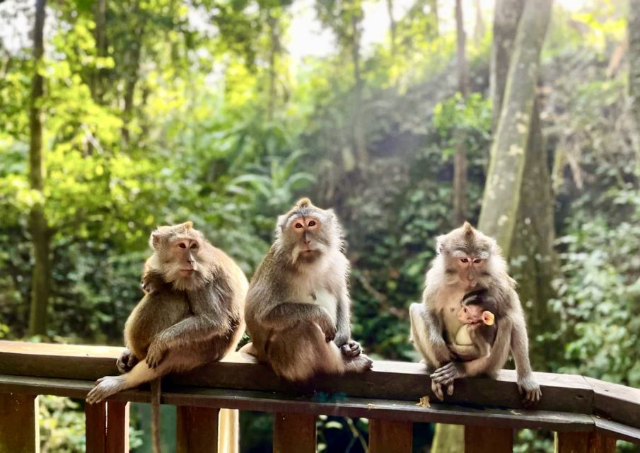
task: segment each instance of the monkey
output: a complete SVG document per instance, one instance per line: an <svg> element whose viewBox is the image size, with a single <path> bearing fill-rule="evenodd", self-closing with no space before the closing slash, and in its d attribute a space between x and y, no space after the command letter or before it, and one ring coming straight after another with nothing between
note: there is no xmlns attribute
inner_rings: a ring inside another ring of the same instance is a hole
<svg viewBox="0 0 640 453"><path fill-rule="evenodd" d="M485 374L494 378L506 362L510 350L514 358L517 374L517 384L526 405L536 404L541 396L541 390L532 373L528 353L528 342L526 324L521 304L515 288L516 283L508 274L507 264L496 241L474 228L466 221L463 226L437 238L437 255L426 275L422 303L415 303L410 306L411 338L416 348L422 355L431 374L433 392L440 400L444 399L443 386L447 386L447 394L452 395L454 379ZM457 317L464 294L477 288L486 288L495 300L497 324L496 335L489 355L481 357L474 345L455 345L455 335L463 323Z"/></svg>
<svg viewBox="0 0 640 453"><path fill-rule="evenodd" d="M125 324L124 335L126 348L117 361L117 368L125 374L118 376L107 376L98 380L87 396L87 403L97 403L118 392L152 381L152 402L154 413L153 428L157 433L157 415L159 411L159 387L154 389L153 383L159 384L159 378L171 372L185 372L207 363L219 360L235 349L245 330L244 315L244 301L248 287L248 282L243 272L229 256L209 243L201 232L193 228L192 221L172 226L162 226L153 231L149 241L154 254L145 262L142 284L145 294L130 315Z"/></svg>
<svg viewBox="0 0 640 453"><path fill-rule="evenodd" d="M275 240L251 280L245 306L247 329L252 341L240 351L255 356L259 362L268 364L278 376L289 381L306 381L318 374L341 374L348 371L363 372L372 368L372 361L363 353L360 344L351 339L350 322L350 300L347 281L350 265L343 251L343 236L342 229L334 212L318 208L307 198L302 198L285 214L278 217L275 235Z"/></svg>
<svg viewBox="0 0 640 453"><path fill-rule="evenodd" d="M458 319L464 324L456 334L455 340L450 346L455 354L455 345L466 345L473 344L476 348L478 352L478 357L488 357L491 352L491 347L495 340L498 319L496 317L497 308L495 298L490 295L486 289L482 289L466 294L461 303L462 305L457 315Z"/></svg>

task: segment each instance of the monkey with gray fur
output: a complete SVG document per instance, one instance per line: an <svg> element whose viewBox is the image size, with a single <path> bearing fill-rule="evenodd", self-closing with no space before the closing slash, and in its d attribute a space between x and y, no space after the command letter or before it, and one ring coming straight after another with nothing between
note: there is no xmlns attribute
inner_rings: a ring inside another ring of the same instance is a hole
<svg viewBox="0 0 640 453"><path fill-rule="evenodd" d="M235 349L244 331L244 301L248 286L245 275L232 259L220 250L212 246L198 230L192 228L192 221L180 225L160 227L151 233L150 244L154 252L144 265L143 286L146 293L130 315L125 325L124 335L127 348L117 362L118 369L125 374L100 378L87 397L87 403L97 403L116 393L157 379L171 372L184 372L213 361L219 360Z"/></svg>
<svg viewBox="0 0 640 453"><path fill-rule="evenodd" d="M422 304L411 304L410 311L412 340L431 371L432 389L439 399L444 399L443 385L450 396L453 392L454 379L485 374L494 377L507 361L510 350L516 363L518 389L524 396L525 405L536 403L541 397L540 388L533 376L528 355L528 341L525 319L519 298L515 288L515 281L508 275L506 263L495 240L474 229L470 224L465 222L463 226L437 238L437 257L427 274ZM457 317L464 294L478 288L487 288L496 303L497 332L489 355L481 357L475 345L457 345L454 338L463 323Z"/></svg>
<svg viewBox="0 0 640 453"><path fill-rule="evenodd" d="M317 374L340 374L347 371L361 372L371 369L372 361L362 353L360 345L351 339L350 324L350 300L347 281L349 263L342 251L343 245L342 230L333 211L320 209L313 205L309 199L303 197L287 214L278 217L275 240L251 281L247 297L245 314L248 332L253 341L240 350L254 356L261 362L269 364L276 374L290 381L305 381Z"/></svg>

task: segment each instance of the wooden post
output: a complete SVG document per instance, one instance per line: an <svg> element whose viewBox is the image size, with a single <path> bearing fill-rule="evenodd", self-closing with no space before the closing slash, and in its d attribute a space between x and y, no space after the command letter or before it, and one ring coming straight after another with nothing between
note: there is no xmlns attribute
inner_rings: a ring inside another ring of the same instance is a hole
<svg viewBox="0 0 640 453"><path fill-rule="evenodd" d="M106 403L104 402L93 404L85 403L85 418L86 440L86 451L93 453L106 453Z"/></svg>
<svg viewBox="0 0 640 453"><path fill-rule="evenodd" d="M37 423L38 406L37 403L37 396L32 395L7 393L5 394L0 394L0 453L34 453L39 452L39 431Z"/></svg>
<svg viewBox="0 0 640 453"><path fill-rule="evenodd" d="M555 453L615 453L616 441L615 439L597 431L591 432L555 432Z"/></svg>
<svg viewBox="0 0 640 453"><path fill-rule="evenodd" d="M308 453L316 451L316 433L315 416L306 414L288 413L276 413L274 416L274 428L273 453Z"/></svg>
<svg viewBox="0 0 640 453"><path fill-rule="evenodd" d="M493 428L474 426L465 426L464 434L465 448L465 453L511 453L513 450L513 429Z"/></svg>
<svg viewBox="0 0 640 453"><path fill-rule="evenodd" d="M107 453L129 453L129 402L117 402L113 401L107 403L106 438L106 449Z"/></svg>
<svg viewBox="0 0 640 453"><path fill-rule="evenodd" d="M218 451L218 428L219 408L208 408L184 406L177 406L177 432L176 447L177 453L209 453Z"/></svg>
<svg viewBox="0 0 640 453"><path fill-rule="evenodd" d="M412 450L412 435L413 426L412 422L399 421L376 419L370 419L369 424L369 453L410 453Z"/></svg>

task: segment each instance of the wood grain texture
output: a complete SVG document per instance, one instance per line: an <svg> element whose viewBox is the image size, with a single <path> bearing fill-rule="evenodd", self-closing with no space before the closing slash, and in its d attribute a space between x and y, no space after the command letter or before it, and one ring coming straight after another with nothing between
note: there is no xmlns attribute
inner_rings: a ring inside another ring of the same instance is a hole
<svg viewBox="0 0 640 453"><path fill-rule="evenodd" d="M197 407L182 406L177 408L177 420L176 449L177 453L211 453L218 451L218 427L219 409L215 408Z"/></svg>
<svg viewBox="0 0 640 453"><path fill-rule="evenodd" d="M106 402L102 402L95 404L85 404L85 424L86 446L86 451L93 453L106 453L106 430L107 426L106 421Z"/></svg>
<svg viewBox="0 0 640 453"><path fill-rule="evenodd" d="M413 423L405 421L400 421L377 419L369 419L369 453L410 453L412 450L413 432Z"/></svg>
<svg viewBox="0 0 640 453"><path fill-rule="evenodd" d="M33 453L39 451L39 432L37 424L37 397L33 395L21 394L0 393L0 453Z"/></svg>
<svg viewBox="0 0 640 453"><path fill-rule="evenodd" d="M589 378L585 378L587 383L591 386L594 392L594 413L606 419L614 421L640 429L640 389L633 388Z"/></svg>
<svg viewBox="0 0 640 453"><path fill-rule="evenodd" d="M107 453L129 453L129 409L130 403L124 402L111 401L107 403L107 417L106 424L107 428L106 437L106 449Z"/></svg>
<svg viewBox="0 0 640 453"><path fill-rule="evenodd" d="M465 453L511 453L513 450L513 443L514 431L510 429L498 428L490 428L474 426L466 426L464 435L465 449Z"/></svg>
<svg viewBox="0 0 640 453"><path fill-rule="evenodd" d="M604 419L597 416L593 416L597 431L617 439L625 440L633 443L640 444L640 429L632 427L616 422Z"/></svg>
<svg viewBox="0 0 640 453"><path fill-rule="evenodd" d="M274 414L273 453L312 453L316 451L316 424L314 415L286 412L288 413L278 413Z"/></svg>
<svg viewBox="0 0 640 453"><path fill-rule="evenodd" d="M598 431L589 433L556 433L555 438L555 453L615 453L616 442L615 439Z"/></svg>

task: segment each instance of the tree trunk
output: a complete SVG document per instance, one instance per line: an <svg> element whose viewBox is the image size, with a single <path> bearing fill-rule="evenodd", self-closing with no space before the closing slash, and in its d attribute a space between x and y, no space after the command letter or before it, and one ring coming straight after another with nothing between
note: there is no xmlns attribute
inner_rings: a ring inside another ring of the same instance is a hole
<svg viewBox="0 0 640 453"><path fill-rule="evenodd" d="M395 20L393 11L394 7L393 0L386 0L387 9L390 25L390 45L391 57L395 59L396 51L396 29L397 25Z"/></svg>
<svg viewBox="0 0 640 453"><path fill-rule="evenodd" d="M632 120L634 125L633 135L638 138L635 141L640 143L640 0L629 0L629 14L627 31L628 35L629 76L629 95L630 99ZM636 166L640 174L640 146L637 146Z"/></svg>
<svg viewBox="0 0 640 453"><path fill-rule="evenodd" d="M476 45L480 43L485 33L485 26L481 7L480 0L474 0L474 6L476 17L474 31L474 40Z"/></svg>
<svg viewBox="0 0 640 453"><path fill-rule="evenodd" d="M453 222L454 226L459 226L466 220L467 212L467 162L465 138L461 130L454 131L455 137L456 148L454 160L454 174L453 189L454 197ZM466 56L466 34L464 28L464 23L462 5L462 0L456 0L455 11L457 42L457 63L458 89L466 102L469 91L469 74Z"/></svg>
<svg viewBox="0 0 640 453"><path fill-rule="evenodd" d="M354 124L354 147L358 162L358 166L361 171L367 168L369 160L365 137L362 100L363 84L360 66L360 31L359 29L362 16L362 10L360 5L353 5L353 9L351 12L352 41L351 45L352 55L352 61L354 73L354 100L353 104Z"/></svg>
<svg viewBox="0 0 640 453"><path fill-rule="evenodd" d="M106 25L106 0L96 0L95 7L95 25L94 35L97 57L103 58L107 56ZM104 73L104 69L97 69L92 76L90 88L94 101L101 104L104 90L104 86L102 80Z"/></svg>
<svg viewBox="0 0 640 453"><path fill-rule="evenodd" d="M525 167L526 150L529 143L535 99L535 90L539 72L540 54L550 19L552 0L527 1L518 28L513 56L509 68L508 78L496 134L491 150L490 164L480 217L479 228L485 233L495 238L502 249L505 257L509 257L520 210L522 185Z"/></svg>
<svg viewBox="0 0 640 453"><path fill-rule="evenodd" d="M124 105L123 115L124 123L122 131L123 143L128 144L131 140L129 125L133 118L133 113L135 89L139 76L139 68L143 42L144 28L144 23L142 19L137 19L135 22L134 38L132 41L130 50L125 56L125 82ZM136 17L139 13L139 0L136 0L133 5L131 13L131 17Z"/></svg>
<svg viewBox="0 0 640 453"><path fill-rule="evenodd" d="M41 102L44 92L44 83L43 78L40 74L44 51L44 42L43 33L44 29L46 0L37 0L34 31L34 73L32 81L32 91L30 111L30 128L29 175L31 189L39 194L38 200L31 210L29 218L29 228L32 239L34 252L34 260L29 327L30 335L46 335L46 326L47 310L50 292L50 261L49 257L50 243L50 236L44 206L44 159L42 145L42 119Z"/></svg>

